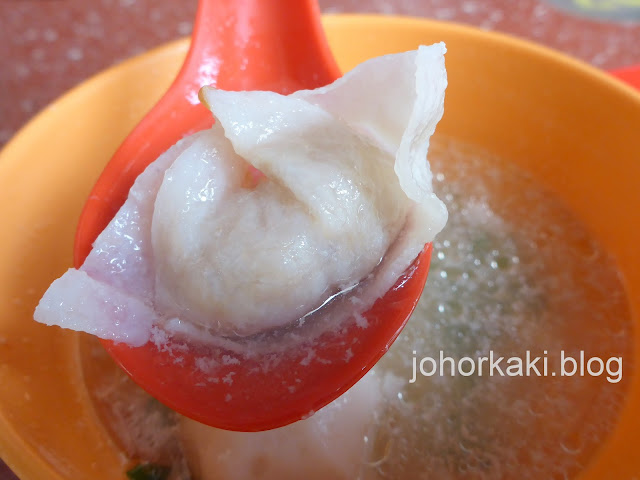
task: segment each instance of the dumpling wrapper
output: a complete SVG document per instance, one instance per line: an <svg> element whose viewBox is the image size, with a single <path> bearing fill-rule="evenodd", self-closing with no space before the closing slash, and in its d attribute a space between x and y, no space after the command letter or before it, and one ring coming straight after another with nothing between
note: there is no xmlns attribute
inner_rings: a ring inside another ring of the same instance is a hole
<svg viewBox="0 0 640 480"><path fill-rule="evenodd" d="M446 78L443 43L409 52L376 58L365 62L329 86L285 96L270 92L228 92L205 86L200 96L217 119L213 128L185 138L158 158L138 177L123 207L96 241L82 268L71 269L49 287L33 315L37 321L92 333L99 337L138 346L148 342L154 328L180 324L203 327L220 335L248 335L290 323L320 306L328 296L353 286L376 271L361 302L363 310L386 292L422 249L445 226L447 215L445 206L432 191L431 174L426 157L430 138L443 113ZM254 168L266 176L254 185Z"/></svg>

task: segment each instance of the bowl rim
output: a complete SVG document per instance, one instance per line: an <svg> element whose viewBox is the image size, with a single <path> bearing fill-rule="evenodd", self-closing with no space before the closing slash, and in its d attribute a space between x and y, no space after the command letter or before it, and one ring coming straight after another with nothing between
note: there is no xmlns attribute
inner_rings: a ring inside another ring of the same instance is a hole
<svg viewBox="0 0 640 480"><path fill-rule="evenodd" d="M555 63L559 63L606 84L640 105L640 93L637 89L604 70L598 68L582 60L547 46L508 33L486 30L457 22L445 21L427 18L399 15L344 13L329 13L322 15L322 22L325 29L334 25L340 26L356 24L377 24L381 22L390 25L408 25L427 29L432 25L444 27L451 31L501 44L511 44L512 48L521 50L525 53L543 58ZM138 55L133 56L93 74L50 102L22 126L14 134L0 151L0 166L7 150L13 148L12 145L21 141L26 134L39 123L40 119L48 114L49 110L65 102L82 90L97 87L99 83L107 80L121 71L129 69L133 65L153 59L158 56L175 54L174 50L187 52L190 40L188 35L159 45ZM627 68L621 68L612 71L623 71Z"/></svg>

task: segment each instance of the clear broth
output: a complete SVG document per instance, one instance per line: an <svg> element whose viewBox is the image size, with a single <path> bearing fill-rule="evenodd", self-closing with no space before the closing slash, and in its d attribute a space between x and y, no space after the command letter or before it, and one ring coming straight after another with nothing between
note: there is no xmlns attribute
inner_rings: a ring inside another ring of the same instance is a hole
<svg viewBox="0 0 640 480"><path fill-rule="evenodd" d="M615 425L633 365L631 317L624 288L615 263L585 227L554 195L513 165L457 142L440 140L430 149L435 191L449 208L449 223L437 238L426 288L406 329L376 368L406 380L387 403L376 441L378 460L366 478L419 478L454 479L512 479L570 478L583 468ZM542 356L548 357L548 376L503 377L498 375L446 376L417 377L415 383L409 384L414 350L418 359L429 356L439 360L440 353L455 358L488 356L492 349L496 357ZM622 380L611 384L604 375L598 377L560 376L560 351L577 359L584 350L586 359L597 356L606 361L609 357L622 357Z"/></svg>

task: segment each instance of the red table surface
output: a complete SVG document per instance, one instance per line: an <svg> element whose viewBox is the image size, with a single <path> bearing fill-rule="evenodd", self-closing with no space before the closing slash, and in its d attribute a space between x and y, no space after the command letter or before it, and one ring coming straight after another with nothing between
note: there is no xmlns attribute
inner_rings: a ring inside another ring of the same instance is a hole
<svg viewBox="0 0 640 480"><path fill-rule="evenodd" d="M0 70L0 146L6 143L29 118L68 89L94 74L124 59L176 38L190 34L197 0L14 0L0 0L0 56L2 63ZM556 48L601 68L618 69L640 63L640 23L632 21L629 14L623 22L595 20L572 14L539 0L318 0L324 13L361 12L418 16L465 23L485 29L506 32ZM625 70L620 72L622 78L640 87L640 72ZM0 459L0 480L12 480L16 478Z"/></svg>

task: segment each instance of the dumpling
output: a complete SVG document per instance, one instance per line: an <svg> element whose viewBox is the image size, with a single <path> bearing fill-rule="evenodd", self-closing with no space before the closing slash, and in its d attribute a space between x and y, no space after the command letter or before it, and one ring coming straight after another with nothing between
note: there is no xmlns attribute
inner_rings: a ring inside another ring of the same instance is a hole
<svg viewBox="0 0 640 480"><path fill-rule="evenodd" d="M444 205L432 192L430 168L426 158L429 140L443 112L446 77L443 43L409 52L381 57L365 62L329 86L285 96L270 92L228 92L205 86L200 95L217 120L213 128L187 137L163 154L140 175L121 210L95 242L92 251L80 270L71 269L51 285L35 311L36 321L85 331L101 337L138 346L148 342L154 328L169 329L181 324L222 336L245 336L287 325L320 307L329 298L368 279L366 297L358 299L363 311L386 292L422 249L443 227L448 216Z"/></svg>
<svg viewBox="0 0 640 480"><path fill-rule="evenodd" d="M383 412L385 380L372 371L366 375L346 393L308 418L284 427L262 432L236 432L217 429L184 417L180 418L180 436L190 469L195 478L202 480L249 480L259 478L265 480L305 479L310 480L349 480L361 478L360 474L370 457L375 434L375 423Z"/></svg>

